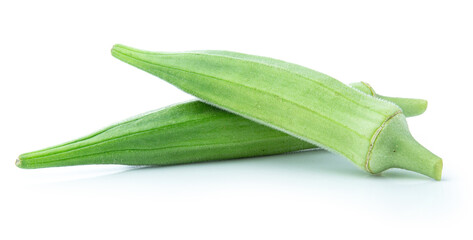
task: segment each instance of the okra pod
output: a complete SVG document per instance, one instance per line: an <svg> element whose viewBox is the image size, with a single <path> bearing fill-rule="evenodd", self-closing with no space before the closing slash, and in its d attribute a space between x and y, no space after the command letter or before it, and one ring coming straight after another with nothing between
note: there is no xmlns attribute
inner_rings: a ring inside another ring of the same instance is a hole
<svg viewBox="0 0 473 240"><path fill-rule="evenodd" d="M115 45L112 50L112 55L121 60L157 76L205 102L278 130L343 156L370 173L379 173L390 168L401 168L424 174L437 180L441 180L442 159L423 147L411 136L402 110L391 102L372 97L355 90L329 76L301 66L274 59L226 51L200 51L173 53L144 51L121 45Z"/></svg>
<svg viewBox="0 0 473 240"><path fill-rule="evenodd" d="M314 145L273 129L198 101L187 102L137 116L111 126L85 137L63 144L38 151L20 155L16 163L19 168L37 168L94 164L154 165L167 165L258 156L277 154L316 148ZM423 112L425 108L424 100L416 99L404 99L405 102L410 102L405 107L409 108L411 112ZM364 83L354 83L353 87L368 94L372 92Z"/></svg>

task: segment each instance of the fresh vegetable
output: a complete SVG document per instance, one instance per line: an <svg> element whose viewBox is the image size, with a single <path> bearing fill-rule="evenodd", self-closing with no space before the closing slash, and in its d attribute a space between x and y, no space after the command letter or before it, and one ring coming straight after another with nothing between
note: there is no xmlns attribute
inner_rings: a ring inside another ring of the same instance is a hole
<svg viewBox="0 0 473 240"><path fill-rule="evenodd" d="M265 126L198 101L194 101L173 106L140 115L109 127L85 137L60 145L42 150L20 155L16 163L19 168L39 168L91 164L160 165L176 164L257 156L277 154L314 148L318 147L311 144ZM403 99L409 103L405 107L412 110L409 112L423 112L425 108L424 100L414 99ZM352 86L371 95L371 90L367 89L364 84L354 84Z"/></svg>
<svg viewBox="0 0 473 240"><path fill-rule="evenodd" d="M442 159L423 147L411 136L402 110L393 103L369 96L346 85L329 76L298 65L268 58L224 51L199 51L175 53L152 52L139 50L121 45L115 45L112 50L112 55L121 60L157 76L205 102L286 133L345 157L360 167L371 173L379 173L390 168L401 168L421 173L437 180L441 180Z"/></svg>

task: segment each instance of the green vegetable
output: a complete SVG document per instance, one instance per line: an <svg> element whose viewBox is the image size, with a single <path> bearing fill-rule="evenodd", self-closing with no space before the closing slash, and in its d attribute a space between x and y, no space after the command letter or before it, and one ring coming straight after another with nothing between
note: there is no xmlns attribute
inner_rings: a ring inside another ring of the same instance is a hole
<svg viewBox="0 0 473 240"><path fill-rule="evenodd" d="M408 117L412 116L416 116L424 113L427 107L427 101L420 99L403 98L395 97L389 97L381 95L375 93L374 89L368 84L364 82L360 82L356 83L353 83L349 85L365 93L394 103L399 106L402 110L404 115Z"/></svg>
<svg viewBox="0 0 473 240"><path fill-rule="evenodd" d="M168 107L164 109L150 112L111 126L88 136L60 145L42 150L20 155L16 164L22 168L39 168L91 164L160 165L176 164L205 161L277 154L307 149L316 148L316 146L283 133L198 101L194 101ZM424 100L410 99L404 99L411 104L406 105L412 112L423 112L425 108ZM354 84L354 87L367 93L371 93L364 85Z"/></svg>
<svg viewBox="0 0 473 240"><path fill-rule="evenodd" d="M159 77L206 102L291 135L346 157L358 166L371 173L378 173L393 167L415 171L440 181L442 169L442 159L423 147L411 136L402 110L393 103L369 96L353 89L331 77L301 66L269 58L224 51L201 51L174 53L164 53L144 51L116 44L112 50L112 54L119 59Z"/></svg>

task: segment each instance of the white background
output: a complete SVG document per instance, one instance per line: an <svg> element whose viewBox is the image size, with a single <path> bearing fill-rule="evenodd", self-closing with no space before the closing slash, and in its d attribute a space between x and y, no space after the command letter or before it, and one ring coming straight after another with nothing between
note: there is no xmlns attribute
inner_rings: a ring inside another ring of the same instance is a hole
<svg viewBox="0 0 473 240"><path fill-rule="evenodd" d="M0 6L0 102L1 106L0 131L0 239L323 239L342 238L358 239L471 239L472 210L471 103L473 54L472 43L473 8L465 1L330 1L323 3L312 1L153 1L112 1L1 1ZM17 169L14 164L17 155L74 139L131 116L193 98L161 80L113 58L109 51L115 42L155 51L177 51L211 49L229 50L277 58L300 64L330 75L345 83L368 81L378 93L392 96L424 98L430 100L426 114L408 120L411 132L418 141L444 159L443 181L438 182L417 174L399 170L390 170L378 176L371 176L344 159L323 151L239 160L156 168L136 168L124 166L86 166L31 170Z"/></svg>

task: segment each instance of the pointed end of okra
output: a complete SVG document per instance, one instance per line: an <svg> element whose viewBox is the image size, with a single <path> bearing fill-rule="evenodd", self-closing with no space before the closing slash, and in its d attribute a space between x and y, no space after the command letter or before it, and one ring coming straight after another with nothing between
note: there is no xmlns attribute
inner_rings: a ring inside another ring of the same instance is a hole
<svg viewBox="0 0 473 240"><path fill-rule="evenodd" d="M137 49L129 47L124 45L119 44L115 44L111 50L111 54L116 58L124 62L141 69L145 71L150 71L149 66L148 66L150 62L153 62L153 58L157 53L150 52Z"/></svg>
<svg viewBox="0 0 473 240"><path fill-rule="evenodd" d="M115 58L122 59L119 57L123 54L127 53L129 51L127 46L120 44L116 44L112 47L111 52L112 56L117 57Z"/></svg>
<svg viewBox="0 0 473 240"><path fill-rule="evenodd" d="M26 154L22 154L16 159L15 164L16 166L23 169L27 169L36 168L34 163L35 162L30 160L32 159L27 156L31 153L24 153Z"/></svg>
<svg viewBox="0 0 473 240"><path fill-rule="evenodd" d="M116 44L112 47L111 52L114 57L125 55L126 56L141 56L139 55L154 53L152 52L146 51L134 48L120 44Z"/></svg>
<svg viewBox="0 0 473 240"><path fill-rule="evenodd" d="M114 50L127 49L131 48L127 46L122 44L114 44L111 50L113 52Z"/></svg>
<svg viewBox="0 0 473 240"><path fill-rule="evenodd" d="M20 156L16 159L15 164L16 166L20 168L24 168L23 163L22 159L21 161L21 156Z"/></svg>
<svg viewBox="0 0 473 240"><path fill-rule="evenodd" d="M403 114L397 114L383 124L379 131L376 132L372 139L372 147L367 156L366 169L373 173L378 173L390 168L400 168L416 172L430 177L436 180L440 180L442 173L443 163L442 159L431 152L416 141L409 132L405 118Z"/></svg>

